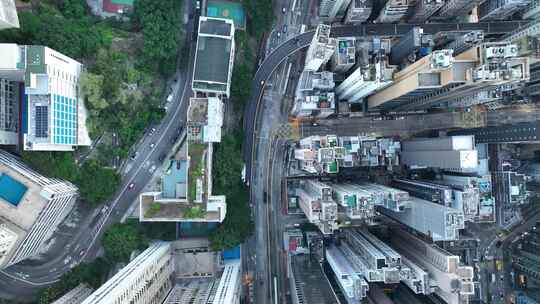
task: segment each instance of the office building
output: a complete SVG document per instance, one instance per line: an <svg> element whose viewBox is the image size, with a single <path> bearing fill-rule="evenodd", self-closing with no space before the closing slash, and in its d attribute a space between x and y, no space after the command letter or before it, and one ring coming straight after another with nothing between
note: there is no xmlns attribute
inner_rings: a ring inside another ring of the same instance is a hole
<svg viewBox="0 0 540 304"><path fill-rule="evenodd" d="M437 180L437 183L450 186L453 190L455 203L454 207L457 208L461 205L464 212L465 220L467 220L479 223L491 223L495 222L495 200L492 189L491 175L469 176L443 174L441 180Z"/></svg>
<svg viewBox="0 0 540 304"><path fill-rule="evenodd" d="M380 213L417 231L429 237L435 241L446 241L457 240L459 237L459 230L464 228L464 215L462 210L452 208L414 197L410 197L407 208L400 212L396 212L386 208L376 208Z"/></svg>
<svg viewBox="0 0 540 304"><path fill-rule="evenodd" d="M322 66L328 62L334 53L336 48L336 38L330 38L330 34L331 28L329 25L319 24L316 30L311 43L308 49L306 56L305 62L304 71L318 71Z"/></svg>
<svg viewBox="0 0 540 304"><path fill-rule="evenodd" d="M77 146L89 146L91 142L86 127L87 112L79 90L80 75L83 68L82 64L62 54L43 46L27 46L12 44L0 44L0 51L3 55L0 61L0 78L4 85L0 94L0 120L1 124L0 129L1 142L9 144L17 144L17 137L22 137L24 150L41 151L71 151ZM20 103L21 113L18 112Z"/></svg>
<svg viewBox="0 0 540 304"><path fill-rule="evenodd" d="M321 136L315 135L300 140L297 147L294 152L294 157L299 163L299 168L304 171L315 174L315 173L320 174L334 174L338 172L341 161L344 159L345 153L345 149L338 145L338 136L332 135Z"/></svg>
<svg viewBox="0 0 540 304"><path fill-rule="evenodd" d="M15 0L0 0L0 30L11 28L19 28L19 22L16 8L15 4Z"/></svg>
<svg viewBox="0 0 540 304"><path fill-rule="evenodd" d="M345 18L344 23L349 24L357 24L365 22L370 16L372 11L373 4L372 0L352 0L347 11Z"/></svg>
<svg viewBox="0 0 540 304"><path fill-rule="evenodd" d="M457 17L466 16L472 9L484 1L482 0L447 0L442 8L438 12L438 16L443 17L448 19L452 19Z"/></svg>
<svg viewBox="0 0 540 304"><path fill-rule="evenodd" d="M398 65L410 61L414 62L416 58L417 54L421 57L431 52L431 48L433 43L432 39L432 35L426 35L421 27L415 26L411 30L401 37L397 43L392 46L390 56L390 63L394 65Z"/></svg>
<svg viewBox="0 0 540 304"><path fill-rule="evenodd" d="M339 100L345 100L351 103L355 103L362 102L363 98L371 94L388 86L392 83L392 76L395 68L387 66L385 60L381 60L366 66L361 66L357 68L337 87L335 91L339 98Z"/></svg>
<svg viewBox="0 0 540 304"><path fill-rule="evenodd" d="M435 107L444 108L461 108L492 101L492 99L484 100L468 99L472 95L487 89L523 82L529 80L529 59L525 57L519 57L517 45L505 42L490 42L475 46L457 55L453 55L452 50L440 50L422 58L394 75L394 84L368 98L368 107L372 109L376 108L385 110L400 111L423 110Z"/></svg>
<svg viewBox="0 0 540 304"><path fill-rule="evenodd" d="M435 168L439 168L443 170L455 172L476 172L478 164L478 152L475 148L474 140L474 136L452 136L448 137L428 138L418 138L405 141L401 143L402 150L400 155L402 164L406 165L412 168L423 168L428 167Z"/></svg>
<svg viewBox="0 0 540 304"><path fill-rule="evenodd" d="M79 304L92 294L93 290L92 288L87 285L83 283L82 283L78 285L78 286L71 290L60 298L52 303L53 304Z"/></svg>
<svg viewBox="0 0 540 304"><path fill-rule="evenodd" d="M163 164L161 180L156 189L140 194L140 221L205 222L222 222L226 215L226 197L222 195L213 195L212 186L213 143L221 141L221 128L223 121L223 104L219 98L213 97L206 98L191 98L188 109L186 125L186 135L187 139Z"/></svg>
<svg viewBox="0 0 540 304"><path fill-rule="evenodd" d="M296 193L299 198L299 203L300 207L309 221L311 223L317 226L323 234L332 234L338 227L337 223L338 215L338 209L337 205L332 198L332 189L327 185L318 181L309 179L300 181L299 188L296 189Z"/></svg>
<svg viewBox="0 0 540 304"><path fill-rule="evenodd" d="M409 207L409 202L410 198L408 192L398 189L378 184L364 182L366 183L353 184L354 190L359 192L362 191L366 192L371 198L375 206L379 206L386 209L392 210L396 212L400 212L404 210Z"/></svg>
<svg viewBox="0 0 540 304"><path fill-rule="evenodd" d="M242 274L241 269L241 263L239 259L236 260L226 261L222 272L220 277L219 282L211 303L220 304L240 304L241 288L241 278Z"/></svg>
<svg viewBox="0 0 540 304"><path fill-rule="evenodd" d="M413 8L416 1L412 0L388 0L385 4L375 22L382 23L397 23L407 15L409 11Z"/></svg>
<svg viewBox="0 0 540 304"><path fill-rule="evenodd" d="M540 122L536 121L530 121L532 122L527 122L512 124L505 124L497 126L493 126L476 128L453 130L446 133L450 136L473 135L476 143L478 144L485 143L489 144L500 143L535 143L540 142Z"/></svg>
<svg viewBox="0 0 540 304"><path fill-rule="evenodd" d="M336 109L336 105L335 96L334 92L316 92L312 94L306 94L300 95L295 99L293 107L291 111L291 115L297 117L308 117L325 118L335 113Z"/></svg>
<svg viewBox="0 0 540 304"><path fill-rule="evenodd" d="M358 185L350 183L344 183L338 184L334 183L329 185L332 190L332 197L334 200L344 212L348 219L353 220L361 220L370 224L375 216L373 197L370 192L361 189Z"/></svg>
<svg viewBox="0 0 540 304"><path fill-rule="evenodd" d="M192 85L193 91L204 93L214 96L219 96L223 95L229 97L235 50L234 39L234 24L232 19L224 19L201 16L199 20L198 34Z"/></svg>
<svg viewBox="0 0 540 304"><path fill-rule="evenodd" d="M157 304L163 301L172 287L172 275L174 271L174 265L172 252L170 243L158 242L151 245L127 265L84 300L81 304L121 304L125 303L142 304Z"/></svg>
<svg viewBox="0 0 540 304"><path fill-rule="evenodd" d="M481 21L504 20L509 18L516 13L526 8L530 4L531 0L487 0L479 5L478 8L479 20Z"/></svg>
<svg viewBox="0 0 540 304"><path fill-rule="evenodd" d="M349 69L355 65L356 61L356 53L355 38L337 38L337 47L331 61L332 71L336 73L346 73Z"/></svg>
<svg viewBox="0 0 540 304"><path fill-rule="evenodd" d="M401 257L397 252L366 230L360 229L343 229L343 235L345 239L341 246L337 247L342 253L356 272L362 274L368 282L383 282L387 284L399 283L400 279Z"/></svg>
<svg viewBox="0 0 540 304"><path fill-rule="evenodd" d="M321 0L319 8L319 16L326 21L331 22L340 22L344 17L351 0Z"/></svg>
<svg viewBox="0 0 540 304"><path fill-rule="evenodd" d="M429 278L429 289L425 290L424 294L429 294L433 293L449 304L465 304L469 302L469 298L474 294L474 271L473 267L460 265L460 258L432 244L430 244L411 234L399 228L393 229L389 232L390 240L390 245L401 255L403 259L415 264L428 274Z"/></svg>
<svg viewBox="0 0 540 304"><path fill-rule="evenodd" d="M72 210L78 195L77 187L68 182L43 176L28 167L17 158L0 150L0 268L4 268L40 253L45 243L64 219Z"/></svg>
<svg viewBox="0 0 540 304"><path fill-rule="evenodd" d="M187 135L189 141L197 143L213 143L221 141L221 128L223 124L224 107L222 102L219 98L213 97L209 97L207 98L190 98L190 103L188 108Z"/></svg>
<svg viewBox="0 0 540 304"><path fill-rule="evenodd" d="M338 284L348 304L360 304L367 295L367 291L369 290L369 286L361 274L358 274L340 250L336 246L332 245L327 247L325 252L326 256L326 260L332 269L335 275Z"/></svg>
<svg viewBox="0 0 540 304"><path fill-rule="evenodd" d="M412 15L408 20L409 23L424 23L440 9L446 2L442 0L417 0Z"/></svg>

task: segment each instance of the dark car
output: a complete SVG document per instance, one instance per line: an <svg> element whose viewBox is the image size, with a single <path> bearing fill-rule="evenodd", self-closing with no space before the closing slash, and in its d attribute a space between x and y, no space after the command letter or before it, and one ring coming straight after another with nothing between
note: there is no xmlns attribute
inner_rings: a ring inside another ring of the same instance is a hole
<svg viewBox="0 0 540 304"><path fill-rule="evenodd" d="M163 155L160 155L159 159L158 157L159 162L163 162L165 159L166 155L165 154L161 154Z"/></svg>

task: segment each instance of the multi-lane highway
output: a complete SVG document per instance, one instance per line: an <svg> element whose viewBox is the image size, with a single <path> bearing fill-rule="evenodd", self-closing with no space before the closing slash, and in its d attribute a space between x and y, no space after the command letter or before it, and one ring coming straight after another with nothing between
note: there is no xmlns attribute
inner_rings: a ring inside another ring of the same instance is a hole
<svg viewBox="0 0 540 304"><path fill-rule="evenodd" d="M99 240L105 230L109 225L119 222L131 205L137 198L139 193L150 180L152 176L150 168L152 164L158 164L160 156L168 152L171 147L171 139L177 136L179 130L184 124L187 111L188 100L191 95L190 77L193 69L194 51L191 47L191 42L189 39L185 42L190 44L191 51L189 63L187 68L179 69L176 83L173 89L174 97L164 118L159 125L155 126L156 131L147 135L137 148L137 157L130 161L130 169L125 175L119 189L104 209L93 212L92 216L82 222L77 231L73 232L67 243L59 250L54 258L45 261L28 263L20 263L0 271L0 288L3 297L13 297L21 300L31 298L35 291L54 282L72 267L81 261L91 260L97 256L101 247ZM192 19L187 25L179 24L188 32L186 36L190 39L193 28ZM192 10L191 1L186 1L190 12ZM131 189L129 184L135 184Z"/></svg>

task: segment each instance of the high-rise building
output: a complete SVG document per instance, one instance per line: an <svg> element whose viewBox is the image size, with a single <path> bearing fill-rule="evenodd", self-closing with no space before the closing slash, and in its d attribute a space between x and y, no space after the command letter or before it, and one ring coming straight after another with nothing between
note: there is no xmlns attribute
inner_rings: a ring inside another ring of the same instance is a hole
<svg viewBox="0 0 540 304"><path fill-rule="evenodd" d="M468 99L468 103L463 101L468 97L486 89L523 82L529 80L529 58L518 56L518 50L515 44L504 42L490 42L475 46L456 56L453 55L451 50L440 50L422 58L394 75L394 84L368 98L368 107L394 111L400 111L423 110L435 107L442 108L455 108L468 107L475 104L482 104L493 99L483 100Z"/></svg>
<svg viewBox="0 0 540 304"><path fill-rule="evenodd" d="M431 238L435 241L446 241L457 240L459 237L459 230L464 228L464 215L462 210L452 208L414 197L411 197L407 208L400 212L396 212L386 208L377 208L379 212Z"/></svg>
<svg viewBox="0 0 540 304"><path fill-rule="evenodd" d="M524 9L530 4L531 0L487 0L478 6L479 20L484 21L499 20L503 20L509 18L513 15L519 11Z"/></svg>
<svg viewBox="0 0 540 304"><path fill-rule="evenodd" d="M334 78L334 73L326 71L319 72L305 71L301 73L297 88L297 95L310 95L316 92L321 92L330 91L334 89L335 85Z"/></svg>
<svg viewBox="0 0 540 304"><path fill-rule="evenodd" d="M540 15L540 1L538 0L531 0L530 3L526 8L523 14L523 18L526 19L537 20Z"/></svg>
<svg viewBox="0 0 540 304"><path fill-rule="evenodd" d="M357 184L347 183L338 184L334 183L330 185L332 190L332 196L335 201L340 207L340 209L344 209L347 217L352 220L362 220L370 223L375 216L373 198L370 192L361 189Z"/></svg>
<svg viewBox="0 0 540 304"><path fill-rule="evenodd" d="M335 246L331 245L325 249L326 260L334 272L337 282L345 297L348 304L360 304L362 300L367 296L367 291L369 290L369 286L361 274L357 273L355 269L351 265L342 252Z"/></svg>
<svg viewBox="0 0 540 304"><path fill-rule="evenodd" d="M401 256L393 249L366 230L360 229L344 229L343 232L345 239L345 243L338 247L351 263L351 265L355 265L358 273L361 273L368 282L383 282L389 284L400 282L400 276Z"/></svg>
<svg viewBox="0 0 540 304"><path fill-rule="evenodd" d="M532 122L527 122L512 124L505 124L497 126L492 126L476 128L464 129L450 131L446 134L450 136L473 135L476 143L478 144L483 143L493 144L494 143L533 143L540 142L540 122L536 121L530 121Z"/></svg>
<svg viewBox="0 0 540 304"><path fill-rule="evenodd" d="M384 23L394 23L398 22L408 14L409 10L413 8L416 1L412 0L388 0L385 4L375 22Z"/></svg>
<svg viewBox="0 0 540 304"><path fill-rule="evenodd" d="M372 183L362 183L358 184L354 184L355 191L364 191L368 193L371 197L375 206L379 206L383 208L391 210L395 212L400 212L404 210L409 207L409 199L410 201L409 193L402 190L378 184Z"/></svg>
<svg viewBox="0 0 540 304"><path fill-rule="evenodd" d="M92 288L85 284L81 283L76 287L57 300L51 303L54 304L79 304L92 294L93 290Z"/></svg>
<svg viewBox="0 0 540 304"><path fill-rule="evenodd" d="M19 22L16 8L15 4L15 0L0 0L0 30L10 28L19 28Z"/></svg>
<svg viewBox="0 0 540 304"><path fill-rule="evenodd" d="M351 67L355 65L356 61L356 48L355 43L356 39L352 37L353 38L337 38L337 47L332 59L331 63L332 67L332 71L336 73L344 73L348 71Z"/></svg>
<svg viewBox="0 0 540 304"><path fill-rule="evenodd" d="M347 11L344 22L348 24L356 24L364 22L370 17L372 10L373 4L372 0L352 0Z"/></svg>
<svg viewBox="0 0 540 304"><path fill-rule="evenodd" d="M454 18L458 17L465 16L475 7L484 0L447 0L442 8L438 11L438 15L442 17L450 18Z"/></svg>
<svg viewBox="0 0 540 304"><path fill-rule="evenodd" d="M334 53L336 48L336 39L330 37L331 28L329 25L319 24L316 30L311 43L308 49L306 56L305 62L304 71L318 71L322 65L326 64L330 59Z"/></svg>
<svg viewBox="0 0 540 304"><path fill-rule="evenodd" d="M421 51L427 53L431 51L432 41L432 35L426 35L421 27L415 26L408 32L399 39L398 43L392 46L390 56L390 63L394 65L398 65L403 63L405 61L415 61L410 58L416 58L416 52Z"/></svg>
<svg viewBox="0 0 540 304"><path fill-rule="evenodd" d="M339 145L337 136L333 135L320 136L314 135L300 140L297 148L295 149L294 154L295 159L299 161L299 168L304 171L315 174L316 173L323 173L334 174L338 172L341 161L343 160L346 152L344 148Z"/></svg>
<svg viewBox="0 0 540 304"><path fill-rule="evenodd" d="M329 22L340 22L344 17L351 0L321 0L319 8L319 16Z"/></svg>
<svg viewBox="0 0 540 304"><path fill-rule="evenodd" d="M478 187L468 187L459 185L441 180L432 180L428 181L422 180L395 179L392 184L398 188L408 191L412 195L416 197L459 210L463 210L465 221L471 221L473 222L480 219L480 195Z"/></svg>
<svg viewBox="0 0 540 304"><path fill-rule="evenodd" d="M44 243L49 239L62 221L71 211L75 203L78 193L77 188L69 182L43 176L29 168L17 158L0 150L0 268L4 268L30 257L37 255L43 248Z"/></svg>
<svg viewBox="0 0 540 304"><path fill-rule="evenodd" d="M323 234L332 234L338 227L337 223L338 215L338 207L332 198L332 191L331 187L321 182L314 180L302 180L300 183L299 188L296 189L296 193L299 198L299 203L300 207L310 222L318 227Z"/></svg>
<svg viewBox="0 0 540 304"><path fill-rule="evenodd" d="M80 91L80 77L83 68L82 64L66 56L47 47L34 45L28 46L12 44L0 44L0 51L3 55L0 60L0 77L4 85L0 94L0 123L0 137L4 137L0 142L11 144L16 144L17 132L22 135L24 150L61 151L72 151L75 146L87 146L91 144L86 125L87 112ZM18 115L23 119L18 122ZM21 113L18 113L20 103Z"/></svg>
<svg viewBox="0 0 540 304"><path fill-rule="evenodd" d="M336 93L340 100L346 100L350 103L354 103L361 102L363 98L371 94L388 86L392 83L392 75L394 71L394 67L387 66L385 60L381 60L364 67L362 66L356 68L336 89Z"/></svg>
<svg viewBox="0 0 540 304"><path fill-rule="evenodd" d="M233 20L200 16L199 21L198 34L192 85L193 91L219 96L224 95L230 97L230 89L234 59L235 50L234 35L235 30Z"/></svg>
<svg viewBox="0 0 540 304"><path fill-rule="evenodd" d="M433 15L446 3L442 0L417 0L412 15L408 20L408 22L413 23L423 23L429 19Z"/></svg>
<svg viewBox="0 0 540 304"><path fill-rule="evenodd" d="M475 149L474 136L448 136L450 137L426 138L418 138L405 141L401 143L402 150L400 155L402 164L412 167L420 168L425 167L430 167L443 169L448 171L459 172L476 172L478 164L478 151Z"/></svg>
<svg viewBox="0 0 540 304"><path fill-rule="evenodd" d="M98 289L82 302L82 304L122 304L126 303L141 304L155 304L162 303L172 287L172 275L174 271L174 262L170 243L162 242L158 242L151 245Z"/></svg>
<svg viewBox="0 0 540 304"><path fill-rule="evenodd" d="M453 55L455 56L469 49L475 45L482 43L484 40L484 32L481 30L476 30L464 33L444 33L445 38L447 38L442 41L446 40L442 48L449 49L453 50Z"/></svg>
<svg viewBox="0 0 540 304"><path fill-rule="evenodd" d="M401 229L391 229L390 236L390 245L406 260L417 265L429 275L429 289L425 290L425 294L429 294L434 293L448 304L465 304L469 302L469 297L474 295L474 271L473 267L460 265L460 258L432 244L430 244L411 234Z"/></svg>

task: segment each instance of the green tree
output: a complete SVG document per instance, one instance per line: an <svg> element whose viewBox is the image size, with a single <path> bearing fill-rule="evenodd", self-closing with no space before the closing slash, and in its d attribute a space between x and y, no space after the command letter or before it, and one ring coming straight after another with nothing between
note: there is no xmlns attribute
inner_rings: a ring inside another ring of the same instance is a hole
<svg viewBox="0 0 540 304"><path fill-rule="evenodd" d="M249 20L249 29L258 39L261 38L263 33L269 31L273 21L273 14L272 1L264 0L243 0L242 3L246 9Z"/></svg>
<svg viewBox="0 0 540 304"><path fill-rule="evenodd" d="M80 79L81 92L85 99L85 103L86 107L90 110L94 110L99 111L104 109L108 107L109 105L103 96L103 82L104 78L103 76L87 72L82 72Z"/></svg>
<svg viewBox="0 0 540 304"><path fill-rule="evenodd" d="M128 262L131 254L134 250L143 249L147 244L140 234L135 226L131 224L114 224L106 231L103 237L102 242L105 252L105 256L110 260L116 262Z"/></svg>
<svg viewBox="0 0 540 304"><path fill-rule="evenodd" d="M116 171L112 169L101 167L97 160L90 159L83 164L80 170L77 183L82 197L88 202L93 205L97 205L102 203L109 199L118 187L120 180L120 178Z"/></svg>
<svg viewBox="0 0 540 304"><path fill-rule="evenodd" d="M62 11L63 15L67 18L81 18L85 16L86 12L86 2L83 0L63 0L63 4L61 6Z"/></svg>

